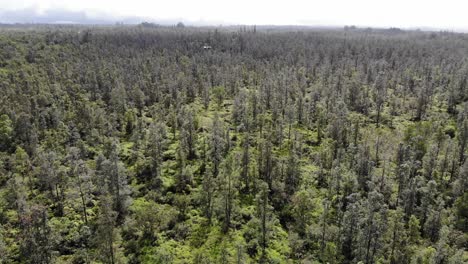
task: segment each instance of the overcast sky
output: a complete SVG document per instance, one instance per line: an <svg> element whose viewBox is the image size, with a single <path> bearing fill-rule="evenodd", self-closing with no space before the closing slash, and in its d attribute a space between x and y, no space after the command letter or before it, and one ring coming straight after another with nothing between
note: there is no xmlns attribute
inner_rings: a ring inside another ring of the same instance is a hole
<svg viewBox="0 0 468 264"><path fill-rule="evenodd" d="M226 24L289 25L349 25L383 27L400 27L404 28L425 27L453 30L468 30L468 0L355 0L232 0L228 1L220 0L132 0L128 1L122 0L0 0L0 22L51 22L73 22L78 23L128 21L136 22L140 19L155 21L183 21L189 24L210 24L215 25Z"/></svg>

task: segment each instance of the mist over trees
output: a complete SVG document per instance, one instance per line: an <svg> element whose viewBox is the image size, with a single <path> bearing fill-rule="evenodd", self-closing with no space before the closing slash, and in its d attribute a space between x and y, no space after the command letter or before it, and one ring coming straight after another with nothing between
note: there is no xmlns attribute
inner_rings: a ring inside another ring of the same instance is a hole
<svg viewBox="0 0 468 264"><path fill-rule="evenodd" d="M48 26L0 28L0 263L423 263L454 264L468 262L468 35L454 33L346 28L342 30L249 27L197 28L181 25L170 27L142 25L120 27Z"/></svg>

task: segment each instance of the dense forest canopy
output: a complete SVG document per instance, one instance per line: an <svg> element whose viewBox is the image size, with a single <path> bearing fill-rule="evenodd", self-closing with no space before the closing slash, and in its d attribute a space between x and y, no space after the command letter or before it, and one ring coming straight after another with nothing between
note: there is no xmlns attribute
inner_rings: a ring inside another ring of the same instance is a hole
<svg viewBox="0 0 468 264"><path fill-rule="evenodd" d="M245 27L215 28L169 27L144 24L137 26L48 26L2 27L0 34L0 263L399 263L462 264L468 260L468 35L451 33L347 28L342 30L284 29Z"/></svg>

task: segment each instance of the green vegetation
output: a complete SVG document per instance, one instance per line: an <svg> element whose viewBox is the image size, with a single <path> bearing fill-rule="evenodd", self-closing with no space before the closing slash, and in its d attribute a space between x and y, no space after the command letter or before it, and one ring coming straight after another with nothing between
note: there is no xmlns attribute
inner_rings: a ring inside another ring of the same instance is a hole
<svg viewBox="0 0 468 264"><path fill-rule="evenodd" d="M464 34L413 32L385 30L304 31L270 30L192 28L181 25L175 27L147 26L95 27L67 26L4 27L0 29L0 263L392 263L420 263L455 264L468 262L468 37Z"/></svg>

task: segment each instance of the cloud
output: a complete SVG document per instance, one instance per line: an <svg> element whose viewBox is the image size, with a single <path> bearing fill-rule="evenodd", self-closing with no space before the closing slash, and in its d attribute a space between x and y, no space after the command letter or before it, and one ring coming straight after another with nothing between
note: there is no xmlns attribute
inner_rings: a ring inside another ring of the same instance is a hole
<svg viewBox="0 0 468 264"><path fill-rule="evenodd" d="M142 16L119 15L93 10L82 10L76 11L59 8L54 8L42 10L37 7L28 7L28 8L12 10L0 10L0 23L14 24L16 23L39 24L85 24L83 25L110 24L120 23L129 24L138 24L144 22L149 22L164 25L174 25L181 21L187 24L192 25L204 26L205 25L217 25L222 24L222 21L208 20L203 19L193 20L178 18L162 18L160 19Z"/></svg>
<svg viewBox="0 0 468 264"><path fill-rule="evenodd" d="M451 30L468 29L468 20L466 16L468 5L467 0L446 0L442 2L438 0L326 0L228 0L129 0L0 0L0 22L15 23L54 23L66 21L74 23L89 24L108 24L117 22L132 23L147 21L162 24L172 24L182 21L187 24L196 25L219 25L246 24L269 25L333 25L337 26L348 25L380 27L395 27L408 28L427 27Z"/></svg>
<svg viewBox="0 0 468 264"><path fill-rule="evenodd" d="M42 11L34 7L24 8L26 9L0 11L0 22L5 23L26 23L49 24L65 23L84 24L112 24L116 22L122 22L130 24L138 23L144 20L143 18L135 17L120 17L109 14L101 13L89 14L89 12L83 11L74 11L62 9L49 9Z"/></svg>

